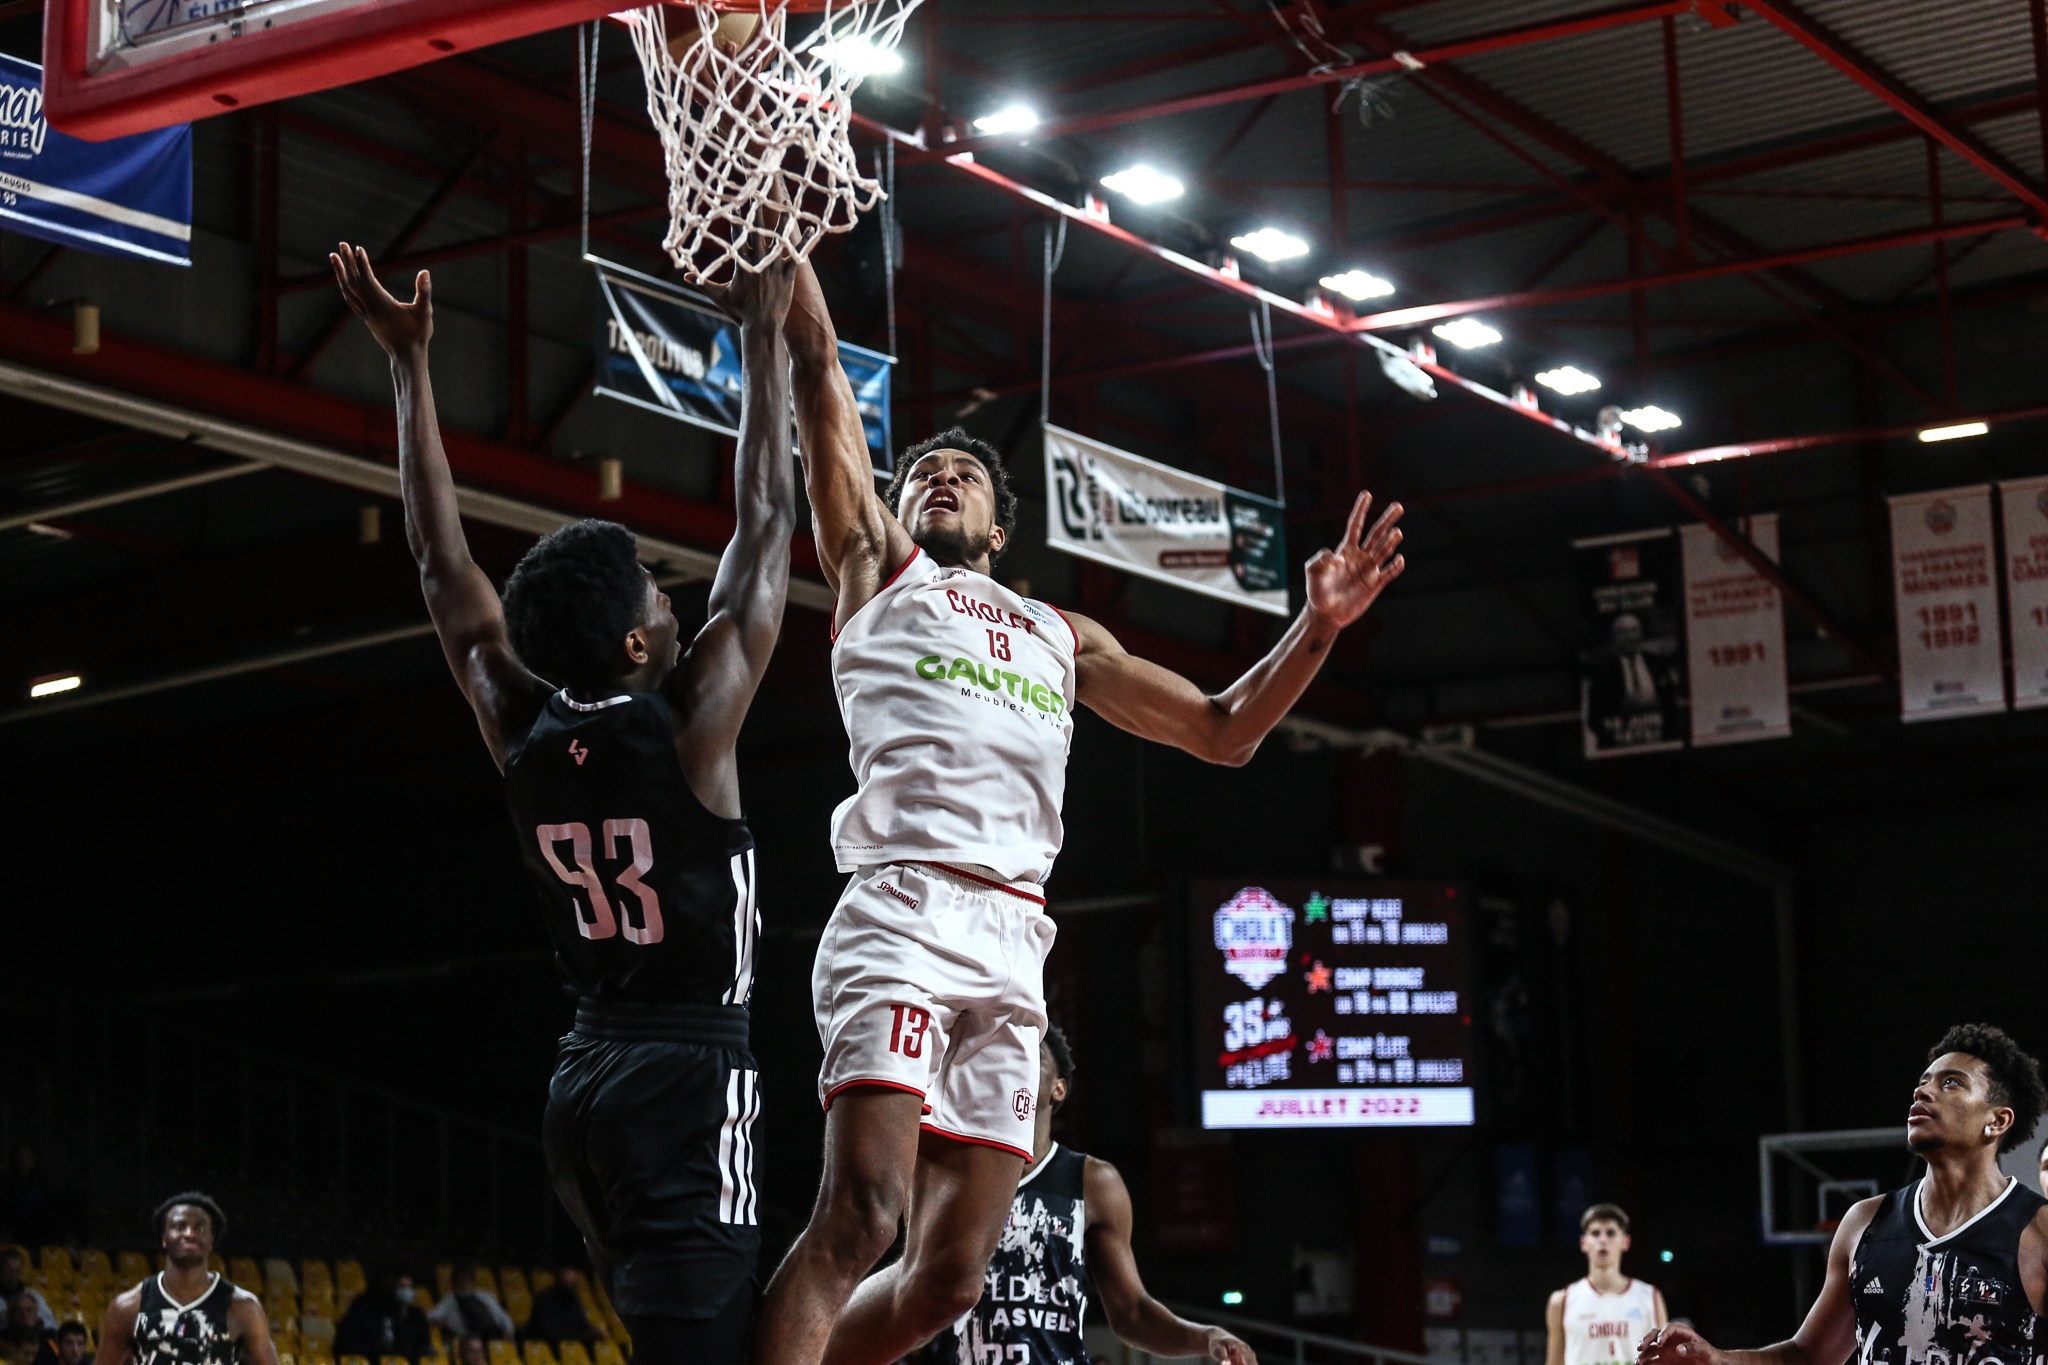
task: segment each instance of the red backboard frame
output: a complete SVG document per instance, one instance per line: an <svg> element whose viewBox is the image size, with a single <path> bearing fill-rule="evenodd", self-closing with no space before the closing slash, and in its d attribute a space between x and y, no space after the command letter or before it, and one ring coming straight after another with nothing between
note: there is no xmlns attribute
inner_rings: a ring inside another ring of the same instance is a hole
<svg viewBox="0 0 2048 1365"><path fill-rule="evenodd" d="M46 0L44 39L44 113L52 125L71 135L100 140L195 120L288 97L364 81L493 44L598 18L632 0L373 0L256 29L262 11L242 22L220 21L206 25L214 40L129 65L99 61L95 27L112 8L112 0Z"/></svg>

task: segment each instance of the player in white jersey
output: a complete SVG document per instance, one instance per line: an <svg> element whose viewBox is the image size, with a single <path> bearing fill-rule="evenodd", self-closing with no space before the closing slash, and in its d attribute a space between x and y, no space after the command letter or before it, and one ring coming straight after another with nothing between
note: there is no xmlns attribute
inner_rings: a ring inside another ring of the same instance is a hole
<svg viewBox="0 0 2048 1365"><path fill-rule="evenodd" d="M1370 498L1359 495L1339 546L1306 564L1307 604L1276 646L1232 686L1211 696L1175 673L1129 655L1101 625L1024 597L989 576L1015 520L1001 453L954 430L904 452L887 498L877 496L865 436L821 291L803 266L785 332L792 356L799 435L821 566L835 593L833 673L859 789L834 815L833 840L840 869L854 874L822 937L813 975L814 1003L825 1052L819 1094L827 1109L824 1176L810 1223L770 1282L756 1330L757 1365L892 1362L972 1309L1031 1149L1044 1012L1041 963L1054 935L1040 889L1062 844L1061 808L1073 705L1083 702L1116 726L1220 764L1243 765L1308 686L1340 630L1358 618L1401 570L1397 504L1366 530ZM864 1282L907 1216L902 1258Z"/></svg>
<svg viewBox="0 0 2048 1365"><path fill-rule="evenodd" d="M1590 1206L1582 1216L1580 1246L1587 1259L1587 1276L1550 1295L1546 1315L1548 1334L1547 1365L1617 1365L1635 1360L1640 1341L1669 1320L1661 1292L1646 1282L1627 1277L1620 1271L1622 1256L1631 1246L1628 1215L1618 1205L1603 1203Z"/></svg>

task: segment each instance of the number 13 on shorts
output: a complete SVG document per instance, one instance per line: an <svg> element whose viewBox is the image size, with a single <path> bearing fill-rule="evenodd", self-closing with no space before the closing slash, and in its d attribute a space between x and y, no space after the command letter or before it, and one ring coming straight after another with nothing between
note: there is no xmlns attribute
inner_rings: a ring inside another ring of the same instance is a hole
<svg viewBox="0 0 2048 1365"><path fill-rule="evenodd" d="M891 1004L893 1019L889 1050L913 1059L921 1056L924 1044L924 1036L932 1020L928 1011L919 1007L902 1004Z"/></svg>

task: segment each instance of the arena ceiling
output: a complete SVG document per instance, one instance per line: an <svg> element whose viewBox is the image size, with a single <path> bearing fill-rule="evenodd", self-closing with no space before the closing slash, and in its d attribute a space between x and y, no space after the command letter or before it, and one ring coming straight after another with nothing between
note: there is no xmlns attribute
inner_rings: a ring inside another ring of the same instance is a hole
<svg viewBox="0 0 2048 1365"><path fill-rule="evenodd" d="M2043 0L1686 0L1606 5L1576 0L924 0L896 72L859 94L863 156L893 144L902 250L895 288L899 436L964 422L1035 470L1042 264L1057 209L1100 197L1109 219L1071 211L1052 291L1053 420L1256 490L1273 477L1248 314L1264 299L1273 319L1295 559L1329 538L1360 484L1409 503L1411 573L1333 662L1304 712L1347 726L1476 726L1480 745L1683 814L1731 792L1771 810L1889 798L1886 779L1930 771L2017 787L2048 731L2021 714L1907 730L1897 724L1884 494L2044 472L2042 346L2048 339ZM0 454L0 599L8 603L0 745L64 745L91 731L209 732L264 715L444 686L390 501L390 421L381 361L334 299L321 254L337 237L367 243L390 271L433 267L442 311L436 375L482 561L501 574L551 517L608 514L656 542L677 574L698 572L729 526L713 443L589 396L592 281L578 258L578 118L571 36L559 33L198 125L192 270L107 262L0 233L0 402L13 437ZM1572 536L1781 511L1797 734L1792 740L1585 767L1577 757ZM1026 539L1004 571L1114 624L1139 649L1219 684L1266 642L1267 621L1068 562ZM606 35L593 149L592 250L657 271L665 189L630 50L616 28ZM1383 378L1375 351L1305 309L1323 276L1356 268L1386 278L1393 295L1350 306L1396 347L1427 339L1432 320L1474 312L1505 339L1470 353L1437 343L1441 397L1424 403ZM1602 403L1661 406L1684 419L1629 460L1494 398L1564 362L1600 375L1599 394L1538 398L1566 426L1588 427ZM881 233L873 220L817 257L846 337L888 344ZM825 745L835 727L807 609L794 612L772 716ZM1101 177L1141 161L1184 181L1184 197L1146 208L1102 189ZM1266 264L1229 244L1261 225L1297 233L1308 254ZM0 5L0 49L36 55L35 5ZM1964 415L1989 421L1983 439L1925 447L1914 432ZM70 307L85 299L103 310L99 352L73 355ZM983 135L974 120L1021 103L1040 117L1029 134ZM89 681L58 705L26 699L30 679L72 671ZM624 497L600 503L592 455L626 460ZM1734 443L1756 453L1698 466L1669 458Z"/></svg>

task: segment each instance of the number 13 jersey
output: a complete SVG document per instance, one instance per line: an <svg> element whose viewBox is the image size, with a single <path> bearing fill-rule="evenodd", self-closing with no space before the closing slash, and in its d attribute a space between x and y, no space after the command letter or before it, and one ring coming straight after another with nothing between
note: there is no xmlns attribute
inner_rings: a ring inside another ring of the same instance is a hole
<svg viewBox="0 0 2048 1365"><path fill-rule="evenodd" d="M747 1005L759 922L755 899L754 843L744 820L718 818L704 807L689 786L676 753L674 715L662 694L637 692L583 704L560 692L550 699L526 737L510 754L505 769L511 813L525 868L542 901L546 926L566 983L580 996L611 1003Z"/></svg>
<svg viewBox="0 0 2048 1365"><path fill-rule="evenodd" d="M1061 847L1065 770L1071 738L1077 636L1058 611L971 570L939 566L920 549L839 631L832 651L833 676L859 790L835 811L831 836L840 871L893 862L946 861L981 865L1005 879L1044 882Z"/></svg>

